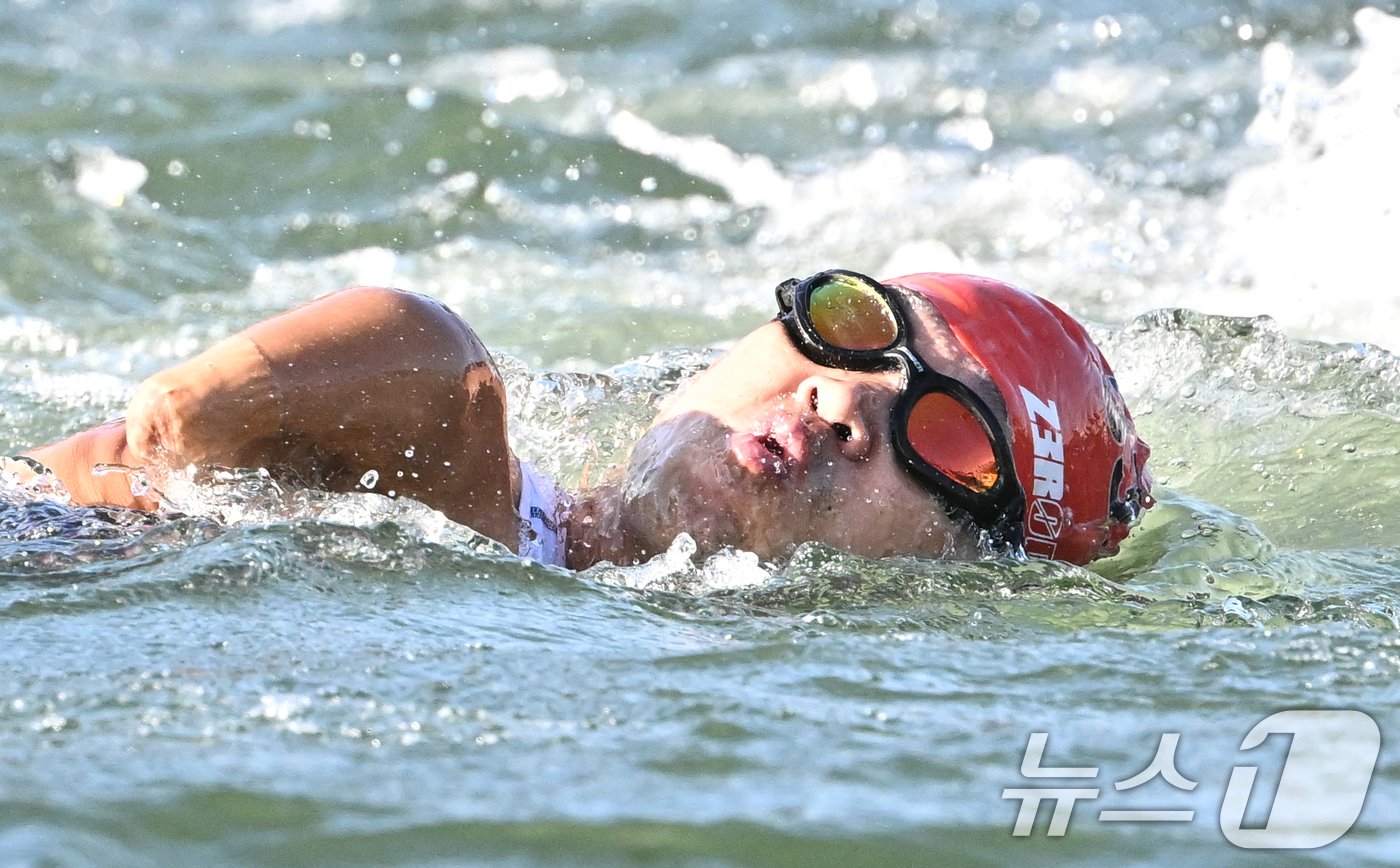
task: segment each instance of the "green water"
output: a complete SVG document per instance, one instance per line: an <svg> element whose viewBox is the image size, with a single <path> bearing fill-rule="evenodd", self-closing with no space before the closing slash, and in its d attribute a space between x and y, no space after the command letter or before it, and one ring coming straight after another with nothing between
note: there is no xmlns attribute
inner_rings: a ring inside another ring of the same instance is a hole
<svg viewBox="0 0 1400 868"><path fill-rule="evenodd" d="M0 443L9 452L118 414L140 378L257 318L347 283L394 283L446 300L503 356L519 452L568 481L620 454L675 378L769 316L774 281L836 264L876 273L959 267L1017 280L1092 321L1153 452L1160 501L1119 556L1087 570L1049 563L868 561L810 544L776 565L731 552L699 562L682 541L650 565L573 574L515 560L414 504L272 492L253 484L199 495L226 518L145 519L0 499L0 864L263 864L934 865L977 864L1390 864L1400 843L1400 547L1400 364L1392 355L1400 295L1382 243L1341 258L1313 238L1331 223L1383 238L1395 218L1355 203L1393 183L1390 163L1353 159L1348 142L1395 141L1386 35L1347 3L896 3L473 2L10 0L0 14ZM1277 782L1284 745L1240 751L1246 732L1268 714L1290 708L1361 709L1380 725L1383 749L1360 820L1322 851L1247 852L1219 831L1221 798L1233 767L1252 763ZM1098 767L1102 798L1077 806L1065 837L1012 836L1030 733L1050 733L1046 765ZM1112 789L1147 766L1165 732L1180 733L1176 768L1198 788ZM1273 84L1322 152L1258 140ZM1260 179L1285 209L1262 238L1238 204ZM1194 809L1191 822L1122 824L1097 821L1100 808ZM1293 71L1276 82L1263 49L1272 40L1293 49ZM1359 180L1331 199L1310 173L1340 167ZM1329 268L1374 279L1308 282Z"/></svg>

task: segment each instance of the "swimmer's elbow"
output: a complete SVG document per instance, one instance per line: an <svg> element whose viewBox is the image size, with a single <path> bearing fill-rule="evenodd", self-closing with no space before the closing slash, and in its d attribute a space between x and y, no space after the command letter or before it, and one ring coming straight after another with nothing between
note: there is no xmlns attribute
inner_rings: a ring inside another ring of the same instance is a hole
<svg viewBox="0 0 1400 868"><path fill-rule="evenodd" d="M353 309L357 318L362 317L373 324L375 330L392 337L404 353L412 357L439 362L459 373L478 362L489 360L489 354L467 323L444 304L428 296L401 289L377 286L352 286L324 298Z"/></svg>
<svg viewBox="0 0 1400 868"><path fill-rule="evenodd" d="M280 435L281 397L265 357L251 340L236 335L218 343L192 359L156 373L139 384L126 410L127 447L142 461L171 467L210 462L234 464L244 444Z"/></svg>
<svg viewBox="0 0 1400 868"><path fill-rule="evenodd" d="M197 391L167 375L158 374L141 382L126 409L127 447L142 463L173 467L191 463L202 463L207 457L208 447L202 442L197 421L201 415Z"/></svg>

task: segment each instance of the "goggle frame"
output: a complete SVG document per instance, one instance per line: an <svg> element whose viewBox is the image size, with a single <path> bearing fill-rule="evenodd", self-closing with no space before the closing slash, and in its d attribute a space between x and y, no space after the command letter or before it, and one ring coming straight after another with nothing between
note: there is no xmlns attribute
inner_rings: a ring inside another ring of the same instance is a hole
<svg viewBox="0 0 1400 868"><path fill-rule="evenodd" d="M775 288L780 320L797 350L817 365L851 371L901 370L903 381L902 391L891 407L890 438L895 454L914 479L951 509L967 515L976 525L990 535L994 544L1021 544L1026 498L1016 475L1010 440L990 405L965 383L933 368L909 344L907 316L895 290L866 275L845 269L829 269L800 280L792 277ZM998 471L994 485L980 491L959 482L926 460L915 448L909 434L910 419L920 400L931 393L947 394L967 409L984 431ZM810 315L811 294L837 275L853 279L880 296L896 329L893 340L883 348L853 349L833 344L821 336Z"/></svg>

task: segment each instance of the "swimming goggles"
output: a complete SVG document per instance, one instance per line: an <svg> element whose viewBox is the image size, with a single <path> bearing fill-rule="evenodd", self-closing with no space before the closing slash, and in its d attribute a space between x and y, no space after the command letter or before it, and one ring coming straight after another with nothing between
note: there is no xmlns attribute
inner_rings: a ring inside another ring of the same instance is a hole
<svg viewBox="0 0 1400 868"><path fill-rule="evenodd" d="M913 477L948 506L965 513L998 542L1019 542L1025 495L1015 475L1009 440L990 406L967 385L930 367L912 348L905 314L893 290L862 274L839 269L824 271L804 280L790 279L776 288L780 317L795 347L817 365L855 371L901 370L905 384L892 407L890 432L895 454Z"/></svg>

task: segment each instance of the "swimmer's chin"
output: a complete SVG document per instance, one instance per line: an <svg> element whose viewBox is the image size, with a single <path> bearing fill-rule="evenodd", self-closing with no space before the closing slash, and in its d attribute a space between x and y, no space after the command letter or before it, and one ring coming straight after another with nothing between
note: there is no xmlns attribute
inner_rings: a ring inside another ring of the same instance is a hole
<svg viewBox="0 0 1400 868"><path fill-rule="evenodd" d="M707 556L729 546L769 559L783 559L800 543L816 538L811 520L815 504L833 503L841 490L827 463L813 461L816 445L810 431L795 423L779 424L779 420L753 431L736 432L711 415L691 412L660 420L641 436L629 457L620 491L622 524L629 538L651 555L665 551L679 533L688 533L696 542L698 555Z"/></svg>
<svg viewBox="0 0 1400 868"><path fill-rule="evenodd" d="M629 457L621 490L623 520L630 534L652 553L664 551L680 532L688 533L695 541L702 556L728 546L749 548L744 529L753 524L747 513L757 507L752 475L739 466L730 449L731 430L713 417L702 413L685 413L656 423L637 441Z"/></svg>

